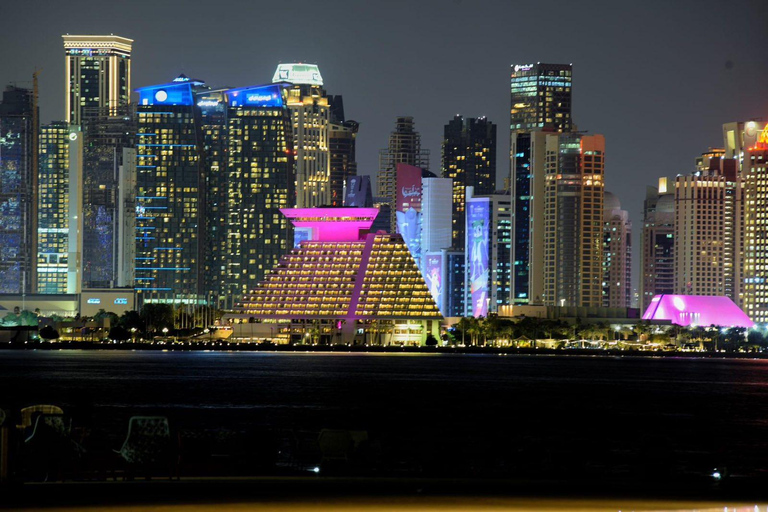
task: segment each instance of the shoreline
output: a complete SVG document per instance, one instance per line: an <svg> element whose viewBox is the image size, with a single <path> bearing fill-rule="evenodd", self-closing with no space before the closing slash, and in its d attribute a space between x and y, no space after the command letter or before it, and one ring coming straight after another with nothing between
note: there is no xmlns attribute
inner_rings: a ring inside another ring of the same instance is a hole
<svg viewBox="0 0 768 512"><path fill-rule="evenodd" d="M205 342L160 344L156 343L130 343L60 342L55 343L43 342L7 343L0 345L0 351L27 350L84 350L107 351L158 351L191 352L195 351L246 352L338 353L427 354L492 355L535 355L564 356L621 357L723 359L768 359L768 353L750 352L702 352L578 349L563 349L496 347L429 347L320 345L283 345L264 343L245 343Z"/></svg>

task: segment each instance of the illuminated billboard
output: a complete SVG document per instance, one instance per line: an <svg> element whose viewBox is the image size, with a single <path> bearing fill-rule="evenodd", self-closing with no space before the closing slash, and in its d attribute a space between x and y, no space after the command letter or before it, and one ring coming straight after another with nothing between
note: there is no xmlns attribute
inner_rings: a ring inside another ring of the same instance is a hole
<svg viewBox="0 0 768 512"><path fill-rule="evenodd" d="M405 242L417 264L420 265L421 253L421 231L422 169L411 165L403 164L396 164L396 210L397 232L402 235Z"/></svg>
<svg viewBox="0 0 768 512"><path fill-rule="evenodd" d="M466 246L469 274L471 306L473 317L486 317L488 313L489 255L489 239L490 207L489 198L477 198L467 201L466 236Z"/></svg>
<svg viewBox="0 0 768 512"><path fill-rule="evenodd" d="M664 320L680 326L697 326L708 327L712 325L723 327L738 327L751 328L755 325L745 313L727 296L701 296L662 294L654 296L643 316L643 320Z"/></svg>
<svg viewBox="0 0 768 512"><path fill-rule="evenodd" d="M178 82L176 83L164 84L160 85L143 87L136 90L139 94L139 105L167 105L171 106L176 105L188 106L194 104L192 85L188 82Z"/></svg>
<svg viewBox="0 0 768 512"><path fill-rule="evenodd" d="M313 64L291 63L286 64L280 64L277 68L272 80L274 82L289 82L295 84L304 84L322 86L323 82L318 66Z"/></svg>
<svg viewBox="0 0 768 512"><path fill-rule="evenodd" d="M230 106L235 107L283 107L282 87L278 85L264 85L262 86L249 87L234 89L230 90L226 93L229 99Z"/></svg>
<svg viewBox="0 0 768 512"><path fill-rule="evenodd" d="M446 313L442 311L443 290L444 286L443 281L443 270L444 258L442 253L426 254L424 258L424 275L425 281L434 300L443 315Z"/></svg>

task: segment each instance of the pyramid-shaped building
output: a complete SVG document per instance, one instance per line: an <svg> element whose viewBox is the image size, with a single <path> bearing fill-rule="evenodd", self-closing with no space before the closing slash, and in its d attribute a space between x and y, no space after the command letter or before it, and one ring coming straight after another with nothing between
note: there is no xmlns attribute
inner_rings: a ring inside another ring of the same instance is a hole
<svg viewBox="0 0 768 512"><path fill-rule="evenodd" d="M294 225L298 244L236 308L237 317L257 323L256 330L284 340L298 341L303 338L328 343L422 345L429 333L438 338L441 315L423 278L401 236L396 234L370 233L370 228L378 212L377 208L298 208L280 210Z"/></svg>

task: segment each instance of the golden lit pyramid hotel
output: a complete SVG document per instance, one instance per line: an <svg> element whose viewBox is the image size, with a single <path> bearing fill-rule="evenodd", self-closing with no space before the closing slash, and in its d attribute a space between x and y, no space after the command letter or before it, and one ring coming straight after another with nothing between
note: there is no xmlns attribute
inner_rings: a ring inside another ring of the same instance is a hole
<svg viewBox="0 0 768 512"><path fill-rule="evenodd" d="M378 212L377 208L298 208L280 210L294 225L297 244L267 276L262 283L237 306L235 314L226 316L235 326L235 338L258 340L276 338L281 342L306 342L332 344L423 345L429 333L438 338L441 316L426 284L401 236L396 234L370 233L370 228Z"/></svg>

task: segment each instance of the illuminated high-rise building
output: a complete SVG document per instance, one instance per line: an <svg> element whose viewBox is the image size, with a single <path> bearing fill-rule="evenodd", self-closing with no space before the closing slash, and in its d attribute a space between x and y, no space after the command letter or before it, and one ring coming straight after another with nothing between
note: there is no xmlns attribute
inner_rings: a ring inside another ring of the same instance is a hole
<svg viewBox="0 0 768 512"><path fill-rule="evenodd" d="M84 109L107 109L110 115L116 115L120 107L130 104L131 82L131 53L133 40L113 35L68 35L63 35L65 55L65 113L67 122L76 125L82 124Z"/></svg>
<svg viewBox="0 0 768 512"><path fill-rule="evenodd" d="M510 129L514 132L528 132L540 129L549 129L559 132L568 132L572 130L571 100L572 96L572 64L554 64L537 63L511 65L511 94Z"/></svg>
<svg viewBox="0 0 768 512"><path fill-rule="evenodd" d="M131 286L133 277L122 275L120 269L124 268L135 243L133 229L128 230L124 224L126 208L136 208L131 198L134 192L132 166L137 129L137 118L134 104L115 108L86 108L81 111L83 137L82 220L83 236L82 259L82 279L84 288L109 288L117 286ZM126 200L131 204L124 204Z"/></svg>
<svg viewBox="0 0 768 512"><path fill-rule="evenodd" d="M463 316L487 317L489 313L497 313L499 306L511 304L512 209L511 196L505 193L499 193L476 197L471 186L466 188L466 226L465 259L466 277L464 305L465 309Z"/></svg>
<svg viewBox="0 0 768 512"><path fill-rule="evenodd" d="M570 133L546 135L546 158L542 176L538 168L534 168L533 189L538 190L538 182L543 181L542 194L535 193L531 201L533 214L531 223L534 230L540 225L543 230L543 244L530 243L529 261L542 263L540 271L538 267L530 275L532 297L541 297L536 302L554 306L602 307L603 259L603 240L605 140L602 135L589 136Z"/></svg>
<svg viewBox="0 0 768 512"><path fill-rule="evenodd" d="M716 157L708 160L708 169L677 177L675 185L674 288L676 294L689 295L725 295L741 306L742 236L742 220L744 187L736 159Z"/></svg>
<svg viewBox="0 0 768 512"><path fill-rule="evenodd" d="M541 276L543 261L530 260L531 246L543 244L543 211L534 215L535 208L543 208L543 201L531 202L534 197L543 197L544 178L535 181L535 176L543 176L545 163L545 133L560 133L573 131L572 112L572 66L568 64L537 64L512 64L510 85L511 183L515 213L514 218L513 299L515 304L541 303L543 290L533 284L540 283L540 279L533 276Z"/></svg>
<svg viewBox="0 0 768 512"><path fill-rule="evenodd" d="M465 188L471 185L478 196L492 194L496 189L496 126L484 117L464 119L462 115L456 115L444 128L444 136L442 144L442 177L453 179L453 206L452 233L453 247L462 250L465 238Z"/></svg>
<svg viewBox="0 0 768 512"><path fill-rule="evenodd" d="M380 204L387 205L380 211L385 218L389 209L389 224L391 232L396 232L397 173L397 164L405 164L415 166L425 170L429 170L429 150L421 149L421 138L419 132L414 130L414 122L412 117L397 117L396 122L396 130L390 133L388 147L379 151L379 169L377 177L377 197L381 198ZM385 221L384 217L378 221Z"/></svg>
<svg viewBox="0 0 768 512"><path fill-rule="evenodd" d="M204 153L200 111L195 102L195 91L204 84L184 78L170 83L139 88L140 101L137 107L138 122L136 152L136 177L137 185L135 227L135 284L141 302L163 302L179 304L194 304L202 301L204 260L206 243L204 226L206 217Z"/></svg>
<svg viewBox="0 0 768 512"><path fill-rule="evenodd" d="M3 93L0 105L0 293L30 293L36 291L38 179L37 159L38 121L33 91L9 85Z"/></svg>
<svg viewBox="0 0 768 512"><path fill-rule="evenodd" d="M640 303L640 308L644 313L654 296L665 294L674 294L674 280L675 268L674 264L675 210L675 192L668 188L668 178L660 178L658 187L647 187L643 213L641 260Z"/></svg>
<svg viewBox="0 0 768 512"><path fill-rule="evenodd" d="M48 294L81 293L82 215L82 134L77 126L71 126L65 122L54 122L41 127L39 144L38 248L37 253L37 293Z"/></svg>
<svg viewBox="0 0 768 512"><path fill-rule="evenodd" d="M735 158L740 166L742 180L744 184L742 254L742 299L741 304L746 313L755 323L768 323L768 239L765 234L768 230L768 221L764 213L768 207L768 129L768 123L752 121L741 123L727 123L723 128L726 158Z"/></svg>
<svg viewBox="0 0 768 512"><path fill-rule="evenodd" d="M603 293L603 307L626 308L630 307L632 291L631 280L631 257L632 253L631 234L632 227L628 212L622 209L618 198L610 192L605 192L604 199L604 222Z"/></svg>
<svg viewBox="0 0 768 512"><path fill-rule="evenodd" d="M311 64L292 63L279 65L273 77L273 83L287 83L292 84L287 89L286 105L290 112L293 131L294 162L296 179L295 188L296 197L295 206L300 207L328 206L332 203L331 190L329 141L330 127L330 107L329 98L323 88L323 80L318 67Z"/></svg>
<svg viewBox="0 0 768 512"><path fill-rule="evenodd" d="M290 115L297 113L288 108L290 93L296 88L283 84L264 85L226 90L228 104L227 123L227 181L225 289L227 295L237 301L246 293L255 288L268 272L294 244L292 227L279 210L293 206L294 188L293 133Z"/></svg>

